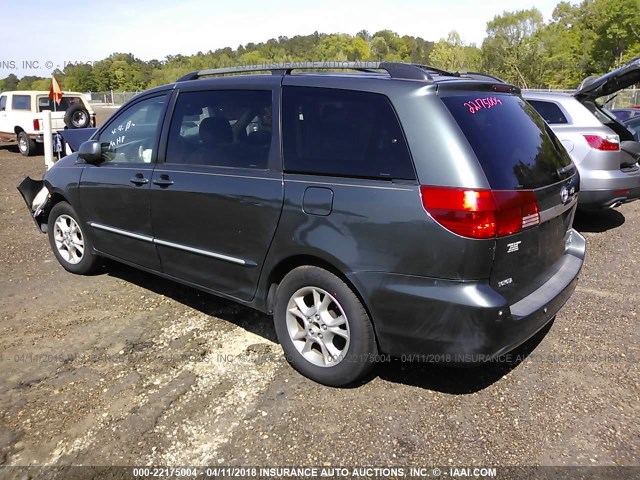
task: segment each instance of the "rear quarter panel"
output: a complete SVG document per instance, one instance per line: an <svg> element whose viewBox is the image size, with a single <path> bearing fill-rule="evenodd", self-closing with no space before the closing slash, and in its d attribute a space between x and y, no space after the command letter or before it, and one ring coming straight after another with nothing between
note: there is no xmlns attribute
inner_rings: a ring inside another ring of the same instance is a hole
<svg viewBox="0 0 640 480"><path fill-rule="evenodd" d="M384 181L347 179L285 174L285 199L283 211L266 267L267 272L287 257L298 255L312 255L328 262L346 274L354 272L371 271L454 279L475 279L488 278L494 253L495 240L471 240L460 237L446 230L435 222L423 209L418 186ZM321 187L333 190L333 209L328 216L305 214L302 204L305 190L311 187Z"/></svg>

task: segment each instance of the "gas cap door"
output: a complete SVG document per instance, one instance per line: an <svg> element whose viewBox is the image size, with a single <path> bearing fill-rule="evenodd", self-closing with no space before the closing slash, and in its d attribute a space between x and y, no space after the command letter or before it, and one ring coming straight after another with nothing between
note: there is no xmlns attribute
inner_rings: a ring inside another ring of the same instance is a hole
<svg viewBox="0 0 640 480"><path fill-rule="evenodd" d="M327 216L331 213L333 204L333 192L331 189L322 187L309 187L304 191L303 202L303 211L308 215Z"/></svg>

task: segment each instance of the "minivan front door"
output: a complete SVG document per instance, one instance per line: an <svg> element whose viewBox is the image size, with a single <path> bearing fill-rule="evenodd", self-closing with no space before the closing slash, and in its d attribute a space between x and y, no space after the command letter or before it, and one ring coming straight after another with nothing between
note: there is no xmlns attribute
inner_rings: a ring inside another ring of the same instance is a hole
<svg viewBox="0 0 640 480"><path fill-rule="evenodd" d="M115 115L96 137L102 146L102 162L84 166L79 187L79 193L82 216L87 222L94 246L98 251L139 266L160 271L160 261L154 244L150 218L150 204L149 191L161 128L167 104L167 94L144 98Z"/></svg>

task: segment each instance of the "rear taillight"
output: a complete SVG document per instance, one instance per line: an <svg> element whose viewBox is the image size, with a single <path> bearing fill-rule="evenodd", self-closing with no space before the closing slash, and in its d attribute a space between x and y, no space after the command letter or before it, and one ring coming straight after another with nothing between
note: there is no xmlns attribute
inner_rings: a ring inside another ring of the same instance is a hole
<svg viewBox="0 0 640 480"><path fill-rule="evenodd" d="M529 190L509 191L497 191L442 187L421 186L420 191L424 208L436 221L449 230L464 237L479 239L486 239L510 235L539 224L540 220L535 192Z"/></svg>
<svg viewBox="0 0 640 480"><path fill-rule="evenodd" d="M590 147L597 150L606 151L618 151L620 147L619 135L607 135L603 136L595 135L587 135L583 135Z"/></svg>
<svg viewBox="0 0 640 480"><path fill-rule="evenodd" d="M40 123L39 119L34 119L33 121L33 125L34 131L39 131L40 129Z"/></svg>

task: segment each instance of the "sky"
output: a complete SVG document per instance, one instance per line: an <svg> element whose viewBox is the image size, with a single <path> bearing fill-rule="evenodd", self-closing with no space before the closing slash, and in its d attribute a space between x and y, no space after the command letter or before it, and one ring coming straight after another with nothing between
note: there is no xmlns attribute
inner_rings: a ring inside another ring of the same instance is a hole
<svg viewBox="0 0 640 480"><path fill-rule="evenodd" d="M29 0L19 8L5 8L0 31L0 79L12 73L20 77L24 75L49 76L53 70L70 63L99 61L114 52L129 53L144 60L163 59L168 55L188 55L226 47L237 48L239 44L257 43L281 36L307 35L314 32L355 34L364 29L372 33L388 28L402 35L418 36L436 42L453 30L458 31L464 42L480 45L486 34L486 22L503 12L537 7L547 21L559 0L389 0L332 0L312 2L285 0L240 0L220 2L213 0L113 0L103 3L75 0ZM0 0L0 5L10 0Z"/></svg>

